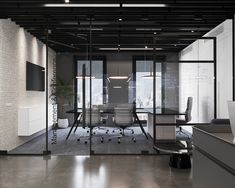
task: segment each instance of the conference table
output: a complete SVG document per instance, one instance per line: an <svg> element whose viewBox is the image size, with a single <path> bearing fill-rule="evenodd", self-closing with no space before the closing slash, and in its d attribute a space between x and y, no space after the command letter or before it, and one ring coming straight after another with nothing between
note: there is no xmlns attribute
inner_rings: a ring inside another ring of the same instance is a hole
<svg viewBox="0 0 235 188"><path fill-rule="evenodd" d="M65 112L67 113L76 115L75 116L74 121L66 138L66 140L68 139L74 127L75 127L74 133L75 133L78 127L80 122L81 122L82 116L83 112L82 114L82 109L80 108L76 109L70 110ZM144 129L142 124L136 112L134 112L133 115L139 126L143 134L145 135L146 139L148 139L148 136ZM100 110L100 113L103 114L114 114L114 110L104 111L105 110ZM106 125L102 125L101 127L114 127L109 124L108 126ZM76 124L76 128L75 126Z"/></svg>
<svg viewBox="0 0 235 188"><path fill-rule="evenodd" d="M155 132L155 139L158 140L175 140L176 138L176 118L180 115L185 115L185 113L181 113L178 111L170 109L164 108L156 108L155 112L156 122L155 127L156 125ZM137 108L133 111L133 115L141 130L144 135L145 135L146 139L148 139L148 137L147 133L149 134L153 139L154 137L154 132L153 134L154 128L153 120L154 115L153 108ZM75 109L67 111L66 113L71 113L75 115L74 121L66 138L66 140L68 139L74 127L75 127L74 133L77 129L82 117L82 108L77 108L79 109ZM138 116L138 114L147 114L147 132L146 134L146 132ZM105 111L101 110L100 109L101 114L108 114L106 113L113 114L114 110Z"/></svg>

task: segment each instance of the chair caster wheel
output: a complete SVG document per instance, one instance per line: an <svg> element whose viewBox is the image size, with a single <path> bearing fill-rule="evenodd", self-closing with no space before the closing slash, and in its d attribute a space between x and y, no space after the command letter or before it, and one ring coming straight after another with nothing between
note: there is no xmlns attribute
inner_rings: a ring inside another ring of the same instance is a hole
<svg viewBox="0 0 235 188"><path fill-rule="evenodd" d="M87 141L83 142L86 144L87 144Z"/></svg>
<svg viewBox="0 0 235 188"><path fill-rule="evenodd" d="M115 133L115 130L113 130L112 133Z"/></svg>
<svg viewBox="0 0 235 188"><path fill-rule="evenodd" d="M86 132L89 133L89 131Z"/></svg>
<svg viewBox="0 0 235 188"><path fill-rule="evenodd" d="M102 144L104 141L101 141Z"/></svg>
<svg viewBox="0 0 235 188"><path fill-rule="evenodd" d="M106 131L106 134L108 134L108 131Z"/></svg>
<svg viewBox="0 0 235 188"><path fill-rule="evenodd" d="M80 140L81 139L77 139L78 143Z"/></svg>
<svg viewBox="0 0 235 188"><path fill-rule="evenodd" d="M108 139L108 141L111 141L111 139Z"/></svg>
<svg viewBox="0 0 235 188"><path fill-rule="evenodd" d="M120 144L120 141L118 141L118 144Z"/></svg>
<svg viewBox="0 0 235 188"><path fill-rule="evenodd" d="M97 134L95 133L94 131L93 135Z"/></svg>

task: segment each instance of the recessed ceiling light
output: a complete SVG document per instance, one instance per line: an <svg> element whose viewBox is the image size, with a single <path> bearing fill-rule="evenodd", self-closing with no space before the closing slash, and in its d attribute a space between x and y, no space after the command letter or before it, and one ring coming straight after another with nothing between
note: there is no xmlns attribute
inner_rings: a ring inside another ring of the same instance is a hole
<svg viewBox="0 0 235 188"><path fill-rule="evenodd" d="M102 8L103 7L111 7L109 8L114 7L120 7L120 4L71 4L65 3L63 4L44 4L44 7L58 7L56 8L63 7L61 8L66 7L79 7L77 8L89 7L93 8L98 7Z"/></svg>
<svg viewBox="0 0 235 188"><path fill-rule="evenodd" d="M122 4L122 7L128 7L132 8L139 7L139 8L144 7L167 7L167 5L165 4Z"/></svg>
<svg viewBox="0 0 235 188"><path fill-rule="evenodd" d="M149 46L145 46L145 49L149 48L147 47Z"/></svg>
<svg viewBox="0 0 235 188"><path fill-rule="evenodd" d="M117 19L120 21L122 21L122 18Z"/></svg>
<svg viewBox="0 0 235 188"><path fill-rule="evenodd" d="M65 3L70 3L70 0L65 0Z"/></svg>
<svg viewBox="0 0 235 188"><path fill-rule="evenodd" d="M194 30L191 30L192 33L194 33Z"/></svg>

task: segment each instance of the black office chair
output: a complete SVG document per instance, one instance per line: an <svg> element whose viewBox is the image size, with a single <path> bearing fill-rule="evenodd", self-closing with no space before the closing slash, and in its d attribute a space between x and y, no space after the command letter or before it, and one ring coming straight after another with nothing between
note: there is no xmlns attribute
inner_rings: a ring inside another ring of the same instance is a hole
<svg viewBox="0 0 235 188"><path fill-rule="evenodd" d="M187 136L189 139L189 135L185 133L182 131L182 127L180 125L186 124L191 121L192 118L191 113L192 109L193 99L192 97L188 97L187 102L187 107L185 113L185 117L183 118L178 118L176 119L176 123L177 125L176 126L180 129L176 132L182 134L183 134Z"/></svg>

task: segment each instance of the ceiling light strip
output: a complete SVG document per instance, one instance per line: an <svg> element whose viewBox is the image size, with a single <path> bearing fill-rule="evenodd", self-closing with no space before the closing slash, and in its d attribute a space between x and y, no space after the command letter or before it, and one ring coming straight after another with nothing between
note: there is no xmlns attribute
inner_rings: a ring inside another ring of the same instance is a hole
<svg viewBox="0 0 235 188"><path fill-rule="evenodd" d="M140 7L138 8L145 7L167 7L167 5L165 4L122 4L122 7L133 8Z"/></svg>
<svg viewBox="0 0 235 188"><path fill-rule="evenodd" d="M103 50L116 51L120 50L123 51L129 51L134 50L132 51L139 50L153 50L153 48L99 48L99 50ZM164 50L161 48L156 48L156 50Z"/></svg>
<svg viewBox="0 0 235 188"><path fill-rule="evenodd" d="M120 4L70 4L66 3L64 4L44 4L44 7L57 7L55 8L59 7L57 8L62 7L60 8L69 7L76 7L81 8L85 7L83 8L87 7L89 8L89 7L93 8L92 7L96 8L94 7L102 7L100 8L105 7L120 7Z"/></svg>

